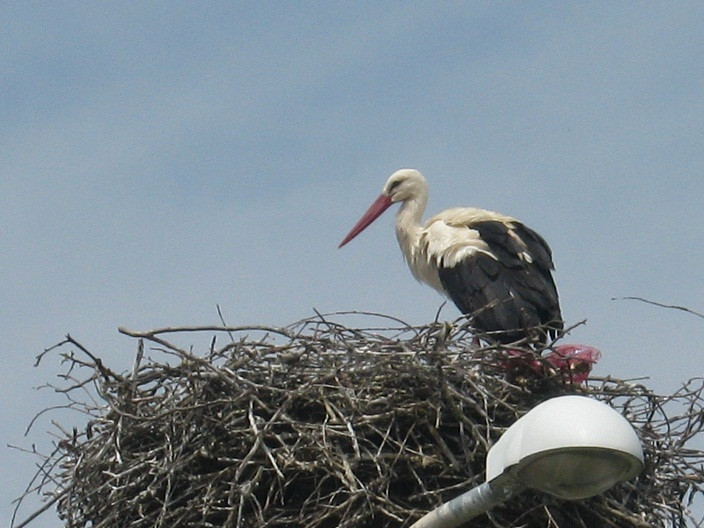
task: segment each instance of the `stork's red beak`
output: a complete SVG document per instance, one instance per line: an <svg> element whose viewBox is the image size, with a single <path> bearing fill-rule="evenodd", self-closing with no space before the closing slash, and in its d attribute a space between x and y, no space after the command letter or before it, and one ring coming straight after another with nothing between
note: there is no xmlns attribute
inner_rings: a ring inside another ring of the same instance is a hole
<svg viewBox="0 0 704 528"><path fill-rule="evenodd" d="M355 225L338 246L339 249L346 244L360 233L385 211L392 203L391 198L383 193L375 200L366 212Z"/></svg>

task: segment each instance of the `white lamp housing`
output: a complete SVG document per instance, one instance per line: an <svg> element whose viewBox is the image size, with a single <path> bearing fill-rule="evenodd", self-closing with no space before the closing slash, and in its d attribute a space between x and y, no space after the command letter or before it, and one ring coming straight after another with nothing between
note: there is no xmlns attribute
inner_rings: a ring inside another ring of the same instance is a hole
<svg viewBox="0 0 704 528"><path fill-rule="evenodd" d="M486 474L488 483L502 475L508 476L529 488L536 489L566 499L581 499L602 493L617 483L635 477L642 469L644 461L642 446L632 426L622 415L606 404L583 396L562 396L541 403L513 424L501 437L488 453Z"/></svg>
<svg viewBox="0 0 704 528"><path fill-rule="evenodd" d="M486 482L443 504L414 523L410 528L455 528L526 488L536 489L564 499L582 499L604 492L617 483L635 477L642 469L644 461L642 446L631 424L619 413L604 403L582 396L562 396L541 403L514 423L489 451L487 458Z"/></svg>

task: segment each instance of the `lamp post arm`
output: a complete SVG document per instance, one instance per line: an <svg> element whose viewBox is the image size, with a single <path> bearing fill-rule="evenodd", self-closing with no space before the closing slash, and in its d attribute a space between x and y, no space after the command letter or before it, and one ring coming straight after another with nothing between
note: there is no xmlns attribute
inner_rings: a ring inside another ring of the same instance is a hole
<svg viewBox="0 0 704 528"><path fill-rule="evenodd" d="M409 528L455 528L470 519L482 514L494 506L504 502L515 493L523 489L521 485L514 481L503 478L497 478L490 482L486 482L447 502L428 513Z"/></svg>

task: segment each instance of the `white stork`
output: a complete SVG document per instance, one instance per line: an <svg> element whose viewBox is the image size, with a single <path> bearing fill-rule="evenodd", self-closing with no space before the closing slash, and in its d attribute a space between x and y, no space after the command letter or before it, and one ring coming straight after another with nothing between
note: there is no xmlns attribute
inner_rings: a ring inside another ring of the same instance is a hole
<svg viewBox="0 0 704 528"><path fill-rule="evenodd" d="M337 247L342 247L361 232L395 202L403 203L397 213L395 226L398 242L410 269L416 279L434 288L451 299L463 314L468 316L473 327L485 339L501 343L511 343L522 340L544 344L548 337L555 337L563 327L557 291L551 272L554 268L550 248L541 236L512 217L477 208L454 208L446 210L431 218L422 226L421 219L427 204L428 186L421 173L413 169L401 169L393 174L386 183L381 194Z"/></svg>

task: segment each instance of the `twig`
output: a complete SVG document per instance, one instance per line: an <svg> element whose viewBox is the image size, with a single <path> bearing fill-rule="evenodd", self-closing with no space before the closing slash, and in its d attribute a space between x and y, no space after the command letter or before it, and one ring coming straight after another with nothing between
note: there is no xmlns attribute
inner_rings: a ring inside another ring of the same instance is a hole
<svg viewBox="0 0 704 528"><path fill-rule="evenodd" d="M660 307L678 310L683 311L704 319L704 314L695 311L683 306L677 305L670 305L648 300L644 298L635 296L625 296L627 297L615 298L611 298L611 300L635 300Z"/></svg>

